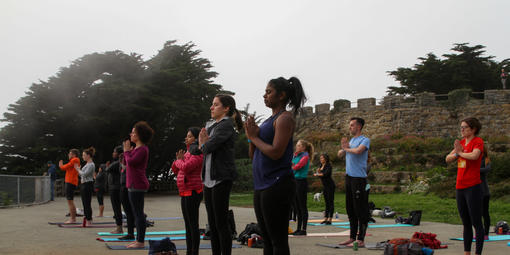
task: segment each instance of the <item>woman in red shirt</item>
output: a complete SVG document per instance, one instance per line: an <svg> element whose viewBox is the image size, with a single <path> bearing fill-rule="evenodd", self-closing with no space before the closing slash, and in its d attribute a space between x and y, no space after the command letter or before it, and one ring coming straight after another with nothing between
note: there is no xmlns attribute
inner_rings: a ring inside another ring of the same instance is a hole
<svg viewBox="0 0 510 255"><path fill-rule="evenodd" d="M464 250L466 255L471 254L471 247L473 236L472 226L474 226L476 233L476 254L481 254L483 248L484 236L484 228L482 224L482 192L480 174L480 169L483 149L483 141L478 135L481 129L481 125L478 119L474 118L469 118L462 120L460 128L461 128L462 141L455 140L454 144L454 148L446 158L447 163L457 160L458 168L456 186L456 191L457 207L464 226L463 241L464 239Z"/></svg>
<svg viewBox="0 0 510 255"><path fill-rule="evenodd" d="M199 253L200 240L199 225L199 210L200 204L203 198L203 187L201 174L203 159L203 155L198 147L198 137L201 129L197 127L190 127L185 138L185 143L187 147L187 151L181 150L176 153L176 159L173 163L171 169L177 176L177 184L181 198L181 208L185 223L186 233L186 239L187 255L198 255Z"/></svg>

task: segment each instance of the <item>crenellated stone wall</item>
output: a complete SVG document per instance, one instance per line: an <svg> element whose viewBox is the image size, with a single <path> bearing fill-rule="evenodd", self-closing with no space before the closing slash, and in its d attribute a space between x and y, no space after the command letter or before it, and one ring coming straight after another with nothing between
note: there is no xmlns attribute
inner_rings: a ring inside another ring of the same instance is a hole
<svg viewBox="0 0 510 255"><path fill-rule="evenodd" d="M315 113L312 107L305 107L297 119L296 138L302 138L311 132L336 132L342 135L348 135L348 123L351 117L360 117L366 120L364 132L367 136L372 137L388 134L397 133L430 137L452 137L459 136L459 127L461 119L472 116L478 118L482 124L481 136L508 136L510 132L510 90L487 90L483 93L472 93L468 90L451 91L448 95L436 95L432 93L422 93L413 97L395 96L385 96L378 106L375 98L369 98L357 99L357 108L351 108L351 103L346 99L335 100L333 110L330 104L315 105Z"/></svg>

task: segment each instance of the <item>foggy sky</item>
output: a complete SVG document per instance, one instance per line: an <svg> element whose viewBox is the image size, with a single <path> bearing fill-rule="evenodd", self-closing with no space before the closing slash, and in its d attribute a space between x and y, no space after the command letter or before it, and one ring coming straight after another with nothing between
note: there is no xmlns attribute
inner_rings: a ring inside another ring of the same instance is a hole
<svg viewBox="0 0 510 255"><path fill-rule="evenodd" d="M251 110L268 117L271 111L264 106L262 97L266 84L271 78L297 76L302 82L309 99L307 105L330 103L339 98L355 101L359 98L372 97L382 99L388 86L398 85L386 72L401 67L409 67L416 63L418 58L430 52L440 55L447 53L454 43L468 42L472 45L481 44L486 46L487 54L495 56L496 62L510 57L510 1L473 1L469 0L415 1L410 0L394 1L225 1L75 1L1 0L0 8L0 113L6 112L7 106L24 95L30 85L54 75L60 67L67 66L75 59L89 53L116 50L140 53L147 59L155 55L167 40L178 40L179 45L191 41L203 52L201 56L209 59L220 76L214 81L236 93L238 108L251 104Z"/></svg>

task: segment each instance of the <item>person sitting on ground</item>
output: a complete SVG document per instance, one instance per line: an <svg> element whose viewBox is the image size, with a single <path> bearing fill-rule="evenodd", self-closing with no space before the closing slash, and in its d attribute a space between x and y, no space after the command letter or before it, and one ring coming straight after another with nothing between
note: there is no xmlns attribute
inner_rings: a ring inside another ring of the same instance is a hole
<svg viewBox="0 0 510 255"><path fill-rule="evenodd" d="M62 160L59 161L59 167L61 170L66 172L65 177L65 192L69 210L70 219L64 223L76 223L76 208L74 202L74 192L78 184L78 172L73 165L77 164L80 165L80 161L78 157L80 152L76 149L71 149L68 154L69 162L64 165Z"/></svg>

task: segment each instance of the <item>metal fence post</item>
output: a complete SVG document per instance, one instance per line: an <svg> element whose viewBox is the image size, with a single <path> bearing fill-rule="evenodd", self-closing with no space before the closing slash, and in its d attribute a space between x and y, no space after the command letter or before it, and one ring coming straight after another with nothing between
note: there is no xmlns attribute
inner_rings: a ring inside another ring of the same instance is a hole
<svg viewBox="0 0 510 255"><path fill-rule="evenodd" d="M20 183L20 177L17 177L17 202L19 206L20 202L20 191L21 193L20 188L21 190Z"/></svg>

